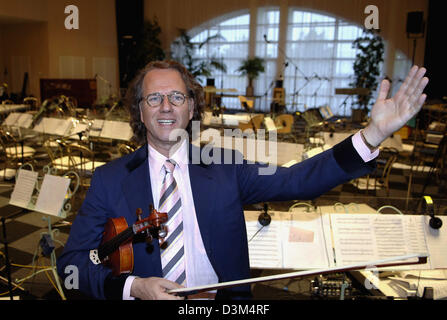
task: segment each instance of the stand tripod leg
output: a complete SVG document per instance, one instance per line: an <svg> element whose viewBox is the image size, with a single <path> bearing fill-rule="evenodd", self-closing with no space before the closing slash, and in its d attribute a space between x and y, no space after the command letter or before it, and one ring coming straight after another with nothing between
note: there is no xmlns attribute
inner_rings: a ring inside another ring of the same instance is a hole
<svg viewBox="0 0 447 320"><path fill-rule="evenodd" d="M17 279L15 283L21 283L33 277L42 272L52 271L56 284L56 289L63 300L66 300L62 287L60 283L59 277L57 273L56 258L55 250L53 249L50 255L50 263L51 263L50 267L42 269L36 271L37 265L36 258L38 257L40 244L39 242L33 256L32 263L33 270L32 274L21 279ZM53 233L55 232L51 228L51 217L43 217L43 220L48 220L48 233L53 241L54 240Z"/></svg>
<svg viewBox="0 0 447 320"><path fill-rule="evenodd" d="M5 258L5 262L7 277L8 288L10 299L13 300L12 286L11 275L11 268L10 264L8 250L7 237L6 230L5 219L6 218L2 217L2 225L4 242Z"/></svg>
<svg viewBox="0 0 447 320"><path fill-rule="evenodd" d="M55 250L53 249L50 256L51 263L51 267L58 291L59 294L63 300L66 300L62 287L60 283L59 277L57 273L57 269L56 258ZM54 240L53 233L51 226L51 219L52 218L48 217L47 218L43 217L48 220L48 231L50 236L52 240Z"/></svg>

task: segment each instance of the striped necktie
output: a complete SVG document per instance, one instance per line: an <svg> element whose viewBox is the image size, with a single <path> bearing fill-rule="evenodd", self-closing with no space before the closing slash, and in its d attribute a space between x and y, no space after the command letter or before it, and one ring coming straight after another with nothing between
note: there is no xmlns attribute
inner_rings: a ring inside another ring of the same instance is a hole
<svg viewBox="0 0 447 320"><path fill-rule="evenodd" d="M185 285L186 279L184 256L183 231L183 220L180 195L177 184L174 178L173 173L176 163L172 160L167 160L163 166L165 174L162 185L161 194L159 202L159 212L168 212L168 220L166 224L168 232L166 237L161 244L161 257L163 278Z"/></svg>

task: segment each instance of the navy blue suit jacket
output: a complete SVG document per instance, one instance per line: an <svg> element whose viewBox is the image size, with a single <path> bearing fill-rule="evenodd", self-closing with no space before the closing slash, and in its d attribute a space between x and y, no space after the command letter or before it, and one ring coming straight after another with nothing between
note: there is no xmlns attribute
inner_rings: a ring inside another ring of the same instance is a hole
<svg viewBox="0 0 447 320"><path fill-rule="evenodd" d="M259 175L260 164L189 164L189 171L196 214L201 234L207 254L220 282L249 278L250 274L246 229L243 211L243 205L262 202L313 199L342 183L366 174L374 168L374 161L366 163L361 159L349 138L331 149L289 168L278 167L274 175ZM113 277L110 270L102 265L94 265L89 258L89 251L98 247L101 242L104 226L108 218L124 216L130 226L136 221L136 209L142 208L146 217L153 199L148 168L147 144L133 153L111 162L95 170L89 190L72 226L69 238L62 254L58 259L58 272L63 279L70 273L64 273L67 265L76 265L79 272L79 289L90 296L101 299L121 299L123 286L127 275ZM161 277L161 265L158 239L152 242L152 251L148 251L146 242L134 243L134 269L132 274L142 277L156 276ZM250 295L249 287L241 287L218 292L217 298L245 297Z"/></svg>

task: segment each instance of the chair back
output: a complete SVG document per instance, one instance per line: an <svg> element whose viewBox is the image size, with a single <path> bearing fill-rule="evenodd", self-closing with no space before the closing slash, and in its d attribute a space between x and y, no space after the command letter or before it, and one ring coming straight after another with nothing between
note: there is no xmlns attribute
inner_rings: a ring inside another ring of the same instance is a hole
<svg viewBox="0 0 447 320"><path fill-rule="evenodd" d="M293 115L289 114L281 114L276 117L274 121L277 128L277 133L280 134L284 134L291 133L293 124L294 123L294 119Z"/></svg>

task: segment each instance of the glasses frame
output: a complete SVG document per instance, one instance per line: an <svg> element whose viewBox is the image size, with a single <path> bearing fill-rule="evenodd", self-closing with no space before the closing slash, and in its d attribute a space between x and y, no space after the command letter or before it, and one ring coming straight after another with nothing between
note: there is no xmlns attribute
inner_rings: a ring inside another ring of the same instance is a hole
<svg viewBox="0 0 447 320"><path fill-rule="evenodd" d="M166 96L167 97L169 104L173 106L178 107L182 106L185 102L190 96L182 92L178 91L173 91L171 92L166 94L162 94L158 92L151 93L140 99L140 102L143 101L145 102L147 106L151 108L155 108L161 106L165 100ZM161 96L162 100L161 101L158 105L153 106L149 104L148 100L150 96L154 96L155 95ZM184 99L182 103L178 105L174 104L171 100L171 97L176 94L182 95Z"/></svg>

